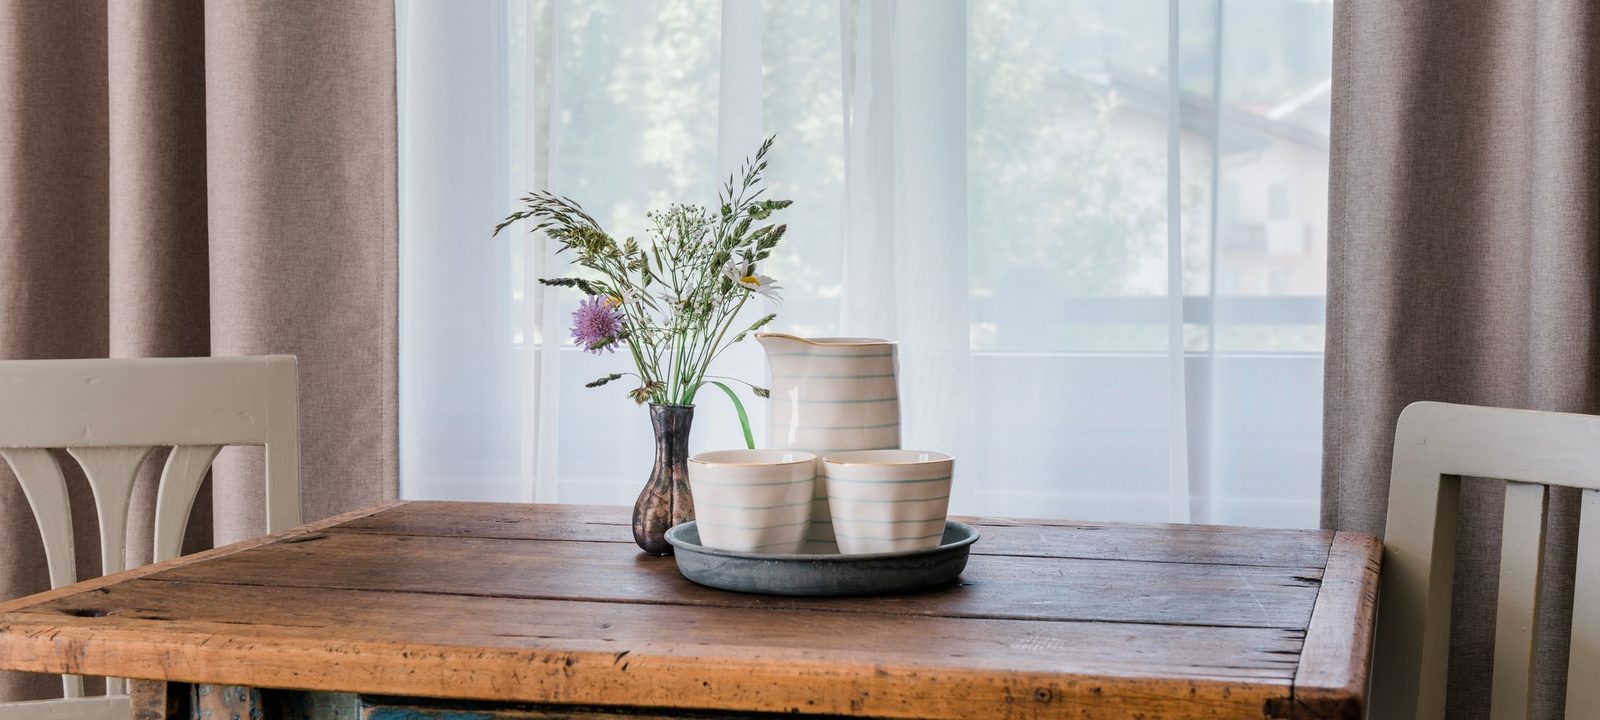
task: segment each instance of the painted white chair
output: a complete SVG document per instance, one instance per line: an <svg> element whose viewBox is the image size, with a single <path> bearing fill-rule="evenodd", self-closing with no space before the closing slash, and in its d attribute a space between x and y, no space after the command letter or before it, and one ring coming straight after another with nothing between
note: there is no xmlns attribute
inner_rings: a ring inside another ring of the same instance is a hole
<svg viewBox="0 0 1600 720"><path fill-rule="evenodd" d="M1370 717L1384 719L1444 717L1459 480L1459 476L1507 479L1493 671L1491 718L1529 718L1532 659L1539 643L1536 621L1549 486L1580 487L1583 491L1566 713L1567 718L1600 718L1600 517L1600 417L1424 402L1409 405L1400 416L1396 432L1382 574Z"/></svg>
<svg viewBox="0 0 1600 720"><path fill-rule="evenodd" d="M0 361L0 454L16 474L41 530L52 588L77 582L72 519L62 469L49 449L64 449L81 466L90 485L97 511L103 574L125 571L125 546L132 489L142 462L158 446L172 447L160 478L156 501L153 558L157 563L178 556L194 499L209 466L224 445L264 445L268 533L300 524L298 384L296 362L292 356L221 358L38 360ZM0 720L129 718L130 713L124 680L107 679L107 697L84 697L82 677L63 676L65 699L0 704Z"/></svg>

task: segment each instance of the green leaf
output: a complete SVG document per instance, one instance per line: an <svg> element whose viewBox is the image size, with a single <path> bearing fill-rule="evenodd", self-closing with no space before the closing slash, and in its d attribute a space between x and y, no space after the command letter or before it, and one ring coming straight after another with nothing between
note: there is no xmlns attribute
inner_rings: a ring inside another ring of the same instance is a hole
<svg viewBox="0 0 1600 720"><path fill-rule="evenodd" d="M700 387L709 384L720 388L727 396L733 404L740 422L747 448L755 450L755 444L746 411L742 403L732 389L721 381L704 381Z"/></svg>

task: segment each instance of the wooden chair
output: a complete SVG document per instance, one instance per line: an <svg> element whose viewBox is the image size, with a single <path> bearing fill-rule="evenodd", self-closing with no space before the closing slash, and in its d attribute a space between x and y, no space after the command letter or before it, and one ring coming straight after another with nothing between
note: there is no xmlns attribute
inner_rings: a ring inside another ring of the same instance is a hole
<svg viewBox="0 0 1600 720"><path fill-rule="evenodd" d="M1536 634L1548 485L1583 488L1566 718L1600 718L1600 524L1600 417L1423 402L1410 405L1401 414L1396 432L1383 564L1373 677L1371 718L1444 718L1459 480L1458 476L1507 479L1494 658L1491 717L1498 719L1529 717L1532 658L1540 641Z"/></svg>
<svg viewBox="0 0 1600 720"><path fill-rule="evenodd" d="M77 582L73 525L63 471L51 449L65 449L82 468L92 490L98 518L103 574L125 571L125 547L131 495L140 465L156 446L172 446L161 475L156 499L153 558L157 563L178 556L196 492L217 453L226 445L262 445L266 456L266 531L273 532L300 524L297 360L291 356L222 358L41 360L0 361L0 454L15 472L41 531L52 588ZM82 677L63 676L65 699L0 704L0 720L130 717L124 680L108 679L106 697L84 697Z"/></svg>

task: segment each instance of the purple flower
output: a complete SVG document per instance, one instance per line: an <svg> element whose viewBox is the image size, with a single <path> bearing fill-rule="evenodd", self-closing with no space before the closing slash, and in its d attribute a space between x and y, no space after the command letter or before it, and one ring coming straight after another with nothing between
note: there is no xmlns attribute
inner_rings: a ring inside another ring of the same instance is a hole
<svg viewBox="0 0 1600 720"><path fill-rule="evenodd" d="M621 333L623 316L618 309L619 304L614 297L590 296L580 302L578 309L573 315L572 338L586 351L599 354L603 351L615 351L615 339Z"/></svg>

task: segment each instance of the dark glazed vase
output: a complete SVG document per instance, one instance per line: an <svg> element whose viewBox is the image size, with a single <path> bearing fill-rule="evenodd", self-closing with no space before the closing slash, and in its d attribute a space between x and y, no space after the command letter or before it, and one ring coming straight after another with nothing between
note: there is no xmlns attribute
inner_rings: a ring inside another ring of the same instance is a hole
<svg viewBox="0 0 1600 720"><path fill-rule="evenodd" d="M635 504L632 522L635 541L645 552L656 555L671 555L674 549L665 539L666 532L675 525L692 520L695 516L692 496L688 478L688 441L695 407L689 406L651 404L650 413L655 436L655 463L649 479Z"/></svg>

